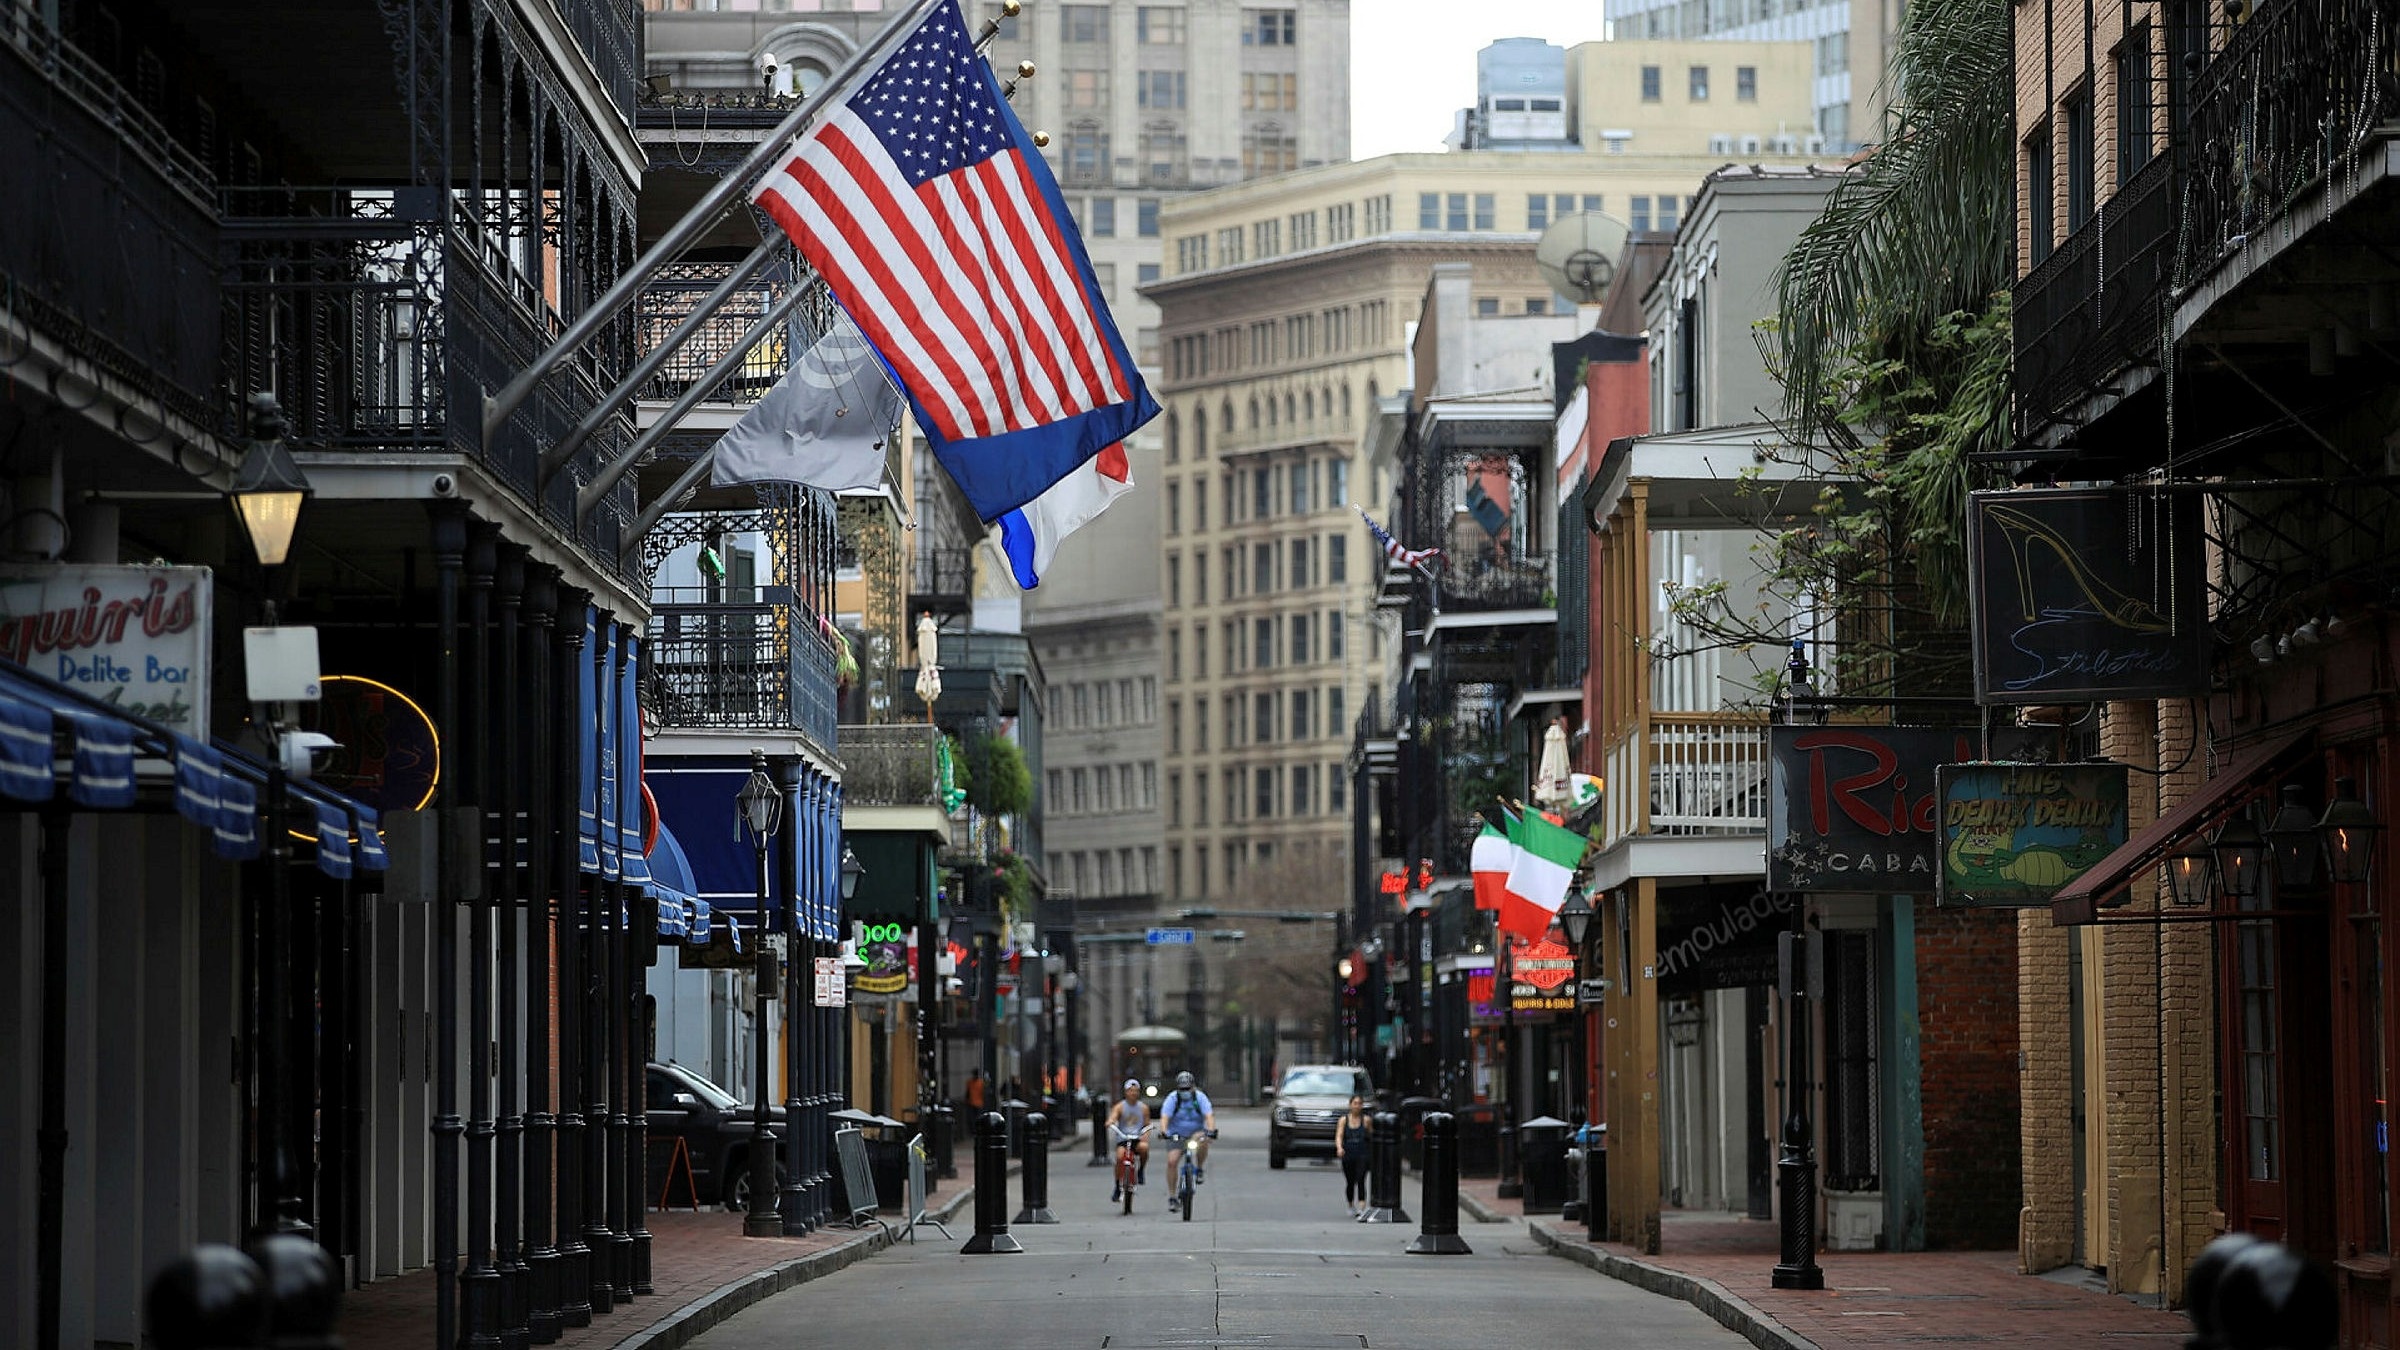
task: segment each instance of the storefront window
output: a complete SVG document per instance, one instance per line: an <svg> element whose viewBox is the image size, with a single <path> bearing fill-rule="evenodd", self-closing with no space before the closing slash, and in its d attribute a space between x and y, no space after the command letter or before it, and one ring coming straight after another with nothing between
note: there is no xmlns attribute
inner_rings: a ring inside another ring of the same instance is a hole
<svg viewBox="0 0 2400 1350"><path fill-rule="evenodd" d="M2241 1023L2241 1057L2245 1130L2245 1175L2252 1180L2271 1182L2281 1180L2279 1076L2280 1036L2276 981L2277 945L2273 919L2242 920L2235 925ZM2244 908L2263 908L2263 899L2244 901Z"/></svg>
<svg viewBox="0 0 2400 1350"><path fill-rule="evenodd" d="M2383 964L2378 903L2373 887L2358 887L2358 911L2352 915L2357 966L2358 1009L2361 1020L2358 1048L2362 1060L2360 1086L2364 1112L2367 1208L2361 1233L2361 1247L2370 1252L2389 1252L2389 1124Z"/></svg>

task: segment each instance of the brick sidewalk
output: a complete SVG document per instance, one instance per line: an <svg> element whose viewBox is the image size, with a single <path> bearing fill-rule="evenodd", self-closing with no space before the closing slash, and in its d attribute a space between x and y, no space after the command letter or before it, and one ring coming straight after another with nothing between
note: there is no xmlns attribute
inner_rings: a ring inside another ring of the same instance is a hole
<svg viewBox="0 0 2400 1350"><path fill-rule="evenodd" d="M644 1219L652 1235L652 1293L620 1304L609 1314L594 1316L590 1327L568 1328L554 1344L567 1350L604 1350L634 1341L651 1350L679 1345L749 1303L869 1256L888 1244L880 1230L832 1226L800 1238L744 1238L740 1215L715 1209L699 1211L651 1211ZM429 1268L345 1292L337 1330L347 1350L434 1350L435 1280ZM956 1179L936 1182L928 1207L942 1219L972 1198L974 1167L970 1149L958 1152ZM926 1229L919 1239L941 1242L940 1234Z"/></svg>
<svg viewBox="0 0 2400 1350"><path fill-rule="evenodd" d="M2179 1345L2191 1328L2183 1315L2146 1309L2124 1298L2069 1284L2019 1274L2014 1252L1819 1253L1827 1288L1821 1292L1775 1291L1767 1281L1778 1254L1777 1225L1726 1216L1666 1212L1661 1255L1641 1256L1622 1244L1590 1244L1583 1227L1547 1214L1523 1220L1516 1200L1498 1200L1493 1178L1461 1179L1462 1207L1524 1222L1543 1247L1620 1279L1694 1304L1757 1345L1837 1350L1928 1345Z"/></svg>

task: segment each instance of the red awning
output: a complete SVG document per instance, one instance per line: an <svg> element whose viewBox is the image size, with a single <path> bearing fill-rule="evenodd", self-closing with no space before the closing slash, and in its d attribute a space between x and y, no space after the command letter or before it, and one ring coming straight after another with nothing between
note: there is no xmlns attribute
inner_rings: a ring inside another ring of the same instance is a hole
<svg viewBox="0 0 2400 1350"><path fill-rule="evenodd" d="M2211 776L2192 796L2132 836L2125 843L2059 892L2050 905L2056 927L2095 922L2103 898L2121 891L2146 870L2159 865L2192 836L2206 832L2272 789L2274 778L2300 760L2313 745L2313 732L2301 730L2264 742L2241 754L2223 771Z"/></svg>

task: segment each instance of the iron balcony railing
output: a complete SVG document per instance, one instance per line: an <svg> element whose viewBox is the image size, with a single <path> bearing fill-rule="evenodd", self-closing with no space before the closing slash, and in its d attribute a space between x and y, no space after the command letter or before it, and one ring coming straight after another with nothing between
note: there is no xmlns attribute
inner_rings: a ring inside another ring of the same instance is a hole
<svg viewBox="0 0 2400 1350"><path fill-rule="evenodd" d="M2029 438L2130 366L2156 361L2173 243L2175 200L2170 157L2154 158L2015 288L2013 319L2015 358L2013 381L2018 435Z"/></svg>
<svg viewBox="0 0 2400 1350"><path fill-rule="evenodd" d="M836 751L844 766L843 787L845 804L861 806L941 806L940 729L928 724L845 725L839 728Z"/></svg>
<svg viewBox="0 0 2400 1350"><path fill-rule="evenodd" d="M39 196L0 210L0 307L183 417L212 427L219 344L215 186L209 167L180 144L104 67L42 20L40 6L0 5L0 136L28 171L22 185Z"/></svg>
<svg viewBox="0 0 2400 1350"><path fill-rule="evenodd" d="M663 402L677 398L736 345L751 326L787 292L791 284L788 272L772 265L728 297L638 390L638 398ZM641 291L634 308L637 347L646 353L682 322L734 267L731 263L676 263L665 268ZM819 330L828 316L825 302L813 304L805 298L791 322L780 324L743 357L738 368L722 380L707 397L709 402L745 405L755 402L778 382L788 366L796 326L803 332Z"/></svg>
<svg viewBox="0 0 2400 1350"><path fill-rule="evenodd" d="M796 604L764 602L658 606L652 615L645 654L645 702L666 726L678 728L732 728L799 731L827 748L837 744L836 659L832 646L817 633L814 619Z"/></svg>
<svg viewBox="0 0 2400 1350"><path fill-rule="evenodd" d="M911 611L963 612L968 608L973 592L973 549L968 547L928 547L917 548L911 558L908 604Z"/></svg>
<svg viewBox="0 0 2400 1350"><path fill-rule="evenodd" d="M2183 135L2188 162L2175 260L2175 282L2180 288L2195 285L2314 186L2360 169L2359 150L2400 112L2400 28L2388 0L2266 0L2248 22L2240 24L2192 80L2190 122Z"/></svg>

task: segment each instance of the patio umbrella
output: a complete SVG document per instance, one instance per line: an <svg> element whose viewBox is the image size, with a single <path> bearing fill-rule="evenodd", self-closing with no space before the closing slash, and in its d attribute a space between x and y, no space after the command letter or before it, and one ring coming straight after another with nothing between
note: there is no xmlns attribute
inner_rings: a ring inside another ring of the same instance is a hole
<svg viewBox="0 0 2400 1350"><path fill-rule="evenodd" d="M1561 807L1568 805L1573 798L1566 732L1562 720L1554 719L1545 732L1534 792L1536 800L1546 805Z"/></svg>
<svg viewBox="0 0 2400 1350"><path fill-rule="evenodd" d="M938 630L936 622L929 612L920 615L917 625L917 653L919 668L914 691L926 706L929 720L933 705L943 692L938 663Z"/></svg>

